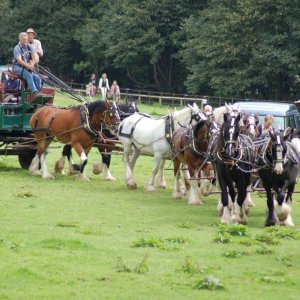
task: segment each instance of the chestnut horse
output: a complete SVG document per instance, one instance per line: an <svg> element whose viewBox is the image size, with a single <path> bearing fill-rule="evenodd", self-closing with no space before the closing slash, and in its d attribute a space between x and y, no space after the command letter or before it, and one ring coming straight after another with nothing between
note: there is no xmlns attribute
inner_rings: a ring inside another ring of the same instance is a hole
<svg viewBox="0 0 300 300"><path fill-rule="evenodd" d="M199 168L202 168L205 163L205 160L207 156L208 140L208 122L205 120L200 120L196 125L185 128L180 128L176 130L173 134L172 143L172 153L174 157L173 160L174 168L175 182L173 194L174 199L182 199L182 193L180 183L180 167L182 163L187 166L191 179L189 197L188 204L202 204L199 193L198 186L198 181L193 177L198 177L198 172Z"/></svg>
<svg viewBox="0 0 300 300"><path fill-rule="evenodd" d="M93 174L97 175L103 172L103 178L106 180L115 181L115 177L111 174L110 170L111 156L113 150L123 152L122 147L118 146L119 142L117 136L108 129L104 127L100 135L95 142L94 147L97 147L102 157L102 161L93 164ZM78 165L73 163L72 156L72 149L71 145L65 145L63 149L61 158L55 163L55 172L57 173L64 174L65 159L67 159L69 163L69 174L72 175L78 174L80 169ZM125 103L118 103L117 108L121 121L135 112L139 111L135 102L127 102Z"/></svg>
<svg viewBox="0 0 300 300"><path fill-rule="evenodd" d="M41 164L42 178L47 179L51 179L55 178L48 171L45 161L45 154L48 146L54 138L65 144L70 144L75 150L80 157L81 161L79 179L84 180L88 180L84 173L84 169L87 162L87 156L103 126L113 131L119 123L120 119L117 109L114 103L100 101L96 101L84 106L77 106L65 109L53 107L43 107L34 113L30 120L30 124L38 144L37 154L33 159L28 171L33 175L39 175L39 164Z"/></svg>

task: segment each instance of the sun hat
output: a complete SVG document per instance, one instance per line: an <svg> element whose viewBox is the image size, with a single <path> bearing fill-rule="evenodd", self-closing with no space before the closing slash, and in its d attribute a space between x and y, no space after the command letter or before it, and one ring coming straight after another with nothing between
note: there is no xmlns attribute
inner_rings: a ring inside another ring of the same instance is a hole
<svg viewBox="0 0 300 300"><path fill-rule="evenodd" d="M37 33L32 29L34 28L28 28L27 31L27 33L34 33L35 35L36 37L37 35Z"/></svg>

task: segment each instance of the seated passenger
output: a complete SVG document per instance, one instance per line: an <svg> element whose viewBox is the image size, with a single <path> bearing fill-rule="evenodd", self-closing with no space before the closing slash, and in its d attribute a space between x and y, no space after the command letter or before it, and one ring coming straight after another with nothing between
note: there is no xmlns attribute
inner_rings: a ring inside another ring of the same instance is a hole
<svg viewBox="0 0 300 300"><path fill-rule="evenodd" d="M4 96L3 103L17 102L18 100L18 98L21 94L21 83L20 79L16 79L9 76L9 78L5 80L4 87Z"/></svg>
<svg viewBox="0 0 300 300"><path fill-rule="evenodd" d="M20 79L16 79L9 76L9 77L6 81L5 79L4 88L4 92L7 93L16 93L21 91L21 83Z"/></svg>
<svg viewBox="0 0 300 300"><path fill-rule="evenodd" d="M35 49L32 45L28 44L28 36L26 32L21 32L19 35L19 44L15 46L14 51L13 68L13 72L17 74L22 78L26 80L28 84L30 90L32 94L31 99L32 100L40 96L42 96L41 92L42 84L41 80L39 76L33 72L35 64L38 62L38 56Z"/></svg>

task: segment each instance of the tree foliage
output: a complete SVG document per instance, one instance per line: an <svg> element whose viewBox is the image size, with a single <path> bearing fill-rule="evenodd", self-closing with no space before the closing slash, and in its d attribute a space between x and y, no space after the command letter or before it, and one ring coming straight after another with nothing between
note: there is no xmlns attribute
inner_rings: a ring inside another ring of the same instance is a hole
<svg viewBox="0 0 300 300"><path fill-rule="evenodd" d="M231 95L249 97L256 97L286 99L295 85L300 63L299 58L300 29L298 20L300 15L300 8L296 0L287 1L281 0L212 0L208 8L189 18L184 25L184 30L189 37L182 52L183 60L190 72L188 76L187 83L189 90L195 92L208 87L210 92L224 96Z"/></svg>
<svg viewBox="0 0 300 300"><path fill-rule="evenodd" d="M176 0L113 0L55 0L43 2L36 0L29 0L25 3L14 0L1 0L0 5L1 14L0 23L0 59L3 64L12 59L12 51L18 40L18 33L32 27L37 31L45 52L42 62L61 78L83 81L93 72L99 74L103 71L108 71L110 78L118 79L122 83L134 87L176 92L185 92L223 96L272 98L285 99L298 97L300 88L299 70L300 60L300 24L300 7L297 0Z"/></svg>

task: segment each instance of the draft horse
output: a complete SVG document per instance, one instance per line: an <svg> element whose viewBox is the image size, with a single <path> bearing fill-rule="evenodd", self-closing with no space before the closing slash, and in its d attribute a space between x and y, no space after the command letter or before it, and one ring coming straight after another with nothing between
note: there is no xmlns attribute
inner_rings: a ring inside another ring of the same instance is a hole
<svg viewBox="0 0 300 300"><path fill-rule="evenodd" d="M291 215L291 202L294 189L298 176L300 164L300 158L296 147L290 142L286 140L289 138L290 133L285 134L279 131L273 133L269 132L270 137L265 145L259 149L259 153L257 162L260 167L258 171L261 180L265 189L267 197L268 214L266 219L265 226L272 226L277 223L289 226L294 226ZM275 193L275 206L274 203L273 195L271 189L273 189Z"/></svg>
<svg viewBox="0 0 300 300"><path fill-rule="evenodd" d="M115 133L113 133L108 129L104 127L95 142L94 145L98 150L101 156L101 162L93 163L93 173L97 175L103 172L103 179L112 181L117 180L112 175L109 168L111 161L111 155L112 151L123 151L123 149L118 146L119 141ZM55 163L55 172L57 173L64 174L65 159L67 159L69 163L69 172L71 176L77 174L80 170L80 166L73 163L72 156L72 149L71 145L65 145L63 149L61 158ZM122 121L127 117L138 111L137 105L133 102L120 103L116 106L121 120Z"/></svg>
<svg viewBox="0 0 300 300"><path fill-rule="evenodd" d="M187 166L191 180L189 193L188 204L201 204L203 203L200 197L200 191L198 188L198 177L199 171L205 164L207 156L208 140L209 142L208 129L209 126L207 121L202 119L196 125L185 128L179 128L173 133L172 142L172 148L175 182L173 193L172 195L174 199L182 199L182 190L180 178L180 167L182 163Z"/></svg>
<svg viewBox="0 0 300 300"><path fill-rule="evenodd" d="M250 174L254 160L254 146L253 142L248 136L240 134L240 125L241 113L226 113L224 116L224 121L219 132L213 135L211 139L208 151L211 155L211 159L215 169L220 189L221 189L221 201L223 206L223 210L221 216L221 223L228 224L232 222L236 222L243 224L247 224L247 217L244 204L247 191L247 187L250 183ZM228 193L232 201L232 208L230 212L228 204ZM237 210L238 214L236 214L235 198L236 196L235 185L237 189Z"/></svg>
<svg viewBox="0 0 300 300"><path fill-rule="evenodd" d="M87 156L103 126L114 131L120 122L120 118L115 104L102 101L96 101L83 106L81 105L65 109L54 107L49 107L45 106L35 112L30 119L30 125L37 141L38 147L36 155L33 159L29 168L29 172L33 175L40 175L39 168L39 164L41 164L42 178L47 179L55 178L48 171L45 160L46 151L50 143L55 139L65 144L70 144L75 150L80 157L81 164L80 165L79 179L84 180L88 180L84 173L84 169L87 162Z"/></svg>
<svg viewBox="0 0 300 300"><path fill-rule="evenodd" d="M184 108L169 115L156 119L150 117L143 114L136 113L123 120L118 129L118 138L122 143L124 151L123 160L125 171L125 184L131 189L136 189L137 187L133 174L135 164L140 154L142 154L154 157L154 161L151 174L145 186L146 190L150 192L155 191L154 180L157 175L159 179L157 185L164 188L166 185L162 170L166 159L171 159L171 133L182 125L186 125L190 123L196 123L200 119L199 115L200 111L197 105L195 105Z"/></svg>

